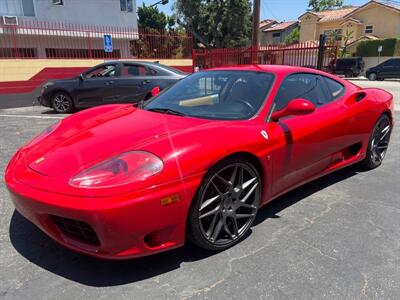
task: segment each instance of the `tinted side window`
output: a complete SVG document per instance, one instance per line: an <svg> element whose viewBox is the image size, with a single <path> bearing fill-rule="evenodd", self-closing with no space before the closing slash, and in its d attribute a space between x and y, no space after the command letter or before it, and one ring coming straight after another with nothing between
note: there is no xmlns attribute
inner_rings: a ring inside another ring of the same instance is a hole
<svg viewBox="0 0 400 300"><path fill-rule="evenodd" d="M338 98L343 95L345 89L343 85L335 80L331 79L327 77L323 77L327 85L329 94L331 96L331 100L334 100Z"/></svg>
<svg viewBox="0 0 400 300"><path fill-rule="evenodd" d="M390 62L390 66L400 67L400 59L392 59L387 62L391 61Z"/></svg>
<svg viewBox="0 0 400 300"><path fill-rule="evenodd" d="M115 76L116 70L116 66L114 65L103 65L103 66L96 68L85 74L86 78L105 77L111 77Z"/></svg>
<svg viewBox="0 0 400 300"><path fill-rule="evenodd" d="M318 107L326 103L330 102L331 98L322 78L320 76L306 73L301 73L288 76L281 85L275 99L275 111L282 109L292 100L298 98L306 99L310 101L317 107Z"/></svg>
<svg viewBox="0 0 400 300"><path fill-rule="evenodd" d="M392 67L396 65L395 60L391 59L389 60L385 62L384 62L383 66L388 66Z"/></svg>
<svg viewBox="0 0 400 300"><path fill-rule="evenodd" d="M134 65L123 65L121 69L121 77L126 77L145 76L152 76L156 75L156 71L144 66Z"/></svg>

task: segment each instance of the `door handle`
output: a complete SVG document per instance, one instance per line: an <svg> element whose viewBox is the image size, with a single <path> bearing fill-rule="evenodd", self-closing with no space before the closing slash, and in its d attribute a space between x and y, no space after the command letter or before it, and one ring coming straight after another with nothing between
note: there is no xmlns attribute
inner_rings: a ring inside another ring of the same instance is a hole
<svg viewBox="0 0 400 300"><path fill-rule="evenodd" d="M112 80L105 82L105 85L111 85L115 82L114 81L110 81Z"/></svg>

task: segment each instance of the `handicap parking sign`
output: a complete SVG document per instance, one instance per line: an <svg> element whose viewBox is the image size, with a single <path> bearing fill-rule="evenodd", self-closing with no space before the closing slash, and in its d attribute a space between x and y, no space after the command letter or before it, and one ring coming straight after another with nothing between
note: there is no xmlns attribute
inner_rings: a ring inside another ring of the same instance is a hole
<svg viewBox="0 0 400 300"><path fill-rule="evenodd" d="M113 52L112 36L109 34L105 34L107 35L104 35L103 41L104 47L104 51L108 53Z"/></svg>

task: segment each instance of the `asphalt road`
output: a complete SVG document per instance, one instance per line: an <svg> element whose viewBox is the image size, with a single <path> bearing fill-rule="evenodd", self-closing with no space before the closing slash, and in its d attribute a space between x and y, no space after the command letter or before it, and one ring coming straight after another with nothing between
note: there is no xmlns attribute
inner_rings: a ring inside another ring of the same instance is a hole
<svg viewBox="0 0 400 300"><path fill-rule="evenodd" d="M276 200L261 210L249 236L243 242L228 250L214 255L189 246L159 255L140 259L118 262L102 261L80 255L58 246L33 225L15 212L6 190L2 171L0 177L0 299L164 299L387 299L400 299L400 128L397 120L389 150L383 165L377 169L367 172L360 172L354 167L347 168L299 188ZM62 117L38 106L14 109L0 109L0 171L4 169L8 161L16 149L42 130ZM380 83L397 96L396 107L400 111L400 82L391 87L389 82ZM361 85L369 85L369 82L357 82ZM398 111L395 118L400 119Z"/></svg>
<svg viewBox="0 0 400 300"><path fill-rule="evenodd" d="M40 95L40 91L41 87L37 87L32 93L18 94L0 94L0 109L12 108L23 107L28 107L32 106L33 102L36 97Z"/></svg>

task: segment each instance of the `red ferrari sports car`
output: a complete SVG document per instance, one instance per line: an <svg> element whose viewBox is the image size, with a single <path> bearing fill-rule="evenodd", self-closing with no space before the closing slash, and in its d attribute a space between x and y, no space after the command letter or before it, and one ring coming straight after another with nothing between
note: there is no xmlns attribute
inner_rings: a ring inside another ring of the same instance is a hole
<svg viewBox="0 0 400 300"><path fill-rule="evenodd" d="M48 128L16 153L6 169L5 180L16 209L57 242L71 249L100 258L121 259L148 255L181 246L188 240L201 247L212 250L223 250L239 242L250 229L259 208L280 195L311 180L352 164L359 163L365 168L373 169L381 164L388 147L394 116L392 95L381 89L364 89L332 75L312 69L284 66L255 65L221 68L195 73L137 107L130 105L108 105L86 110L73 115Z"/></svg>

